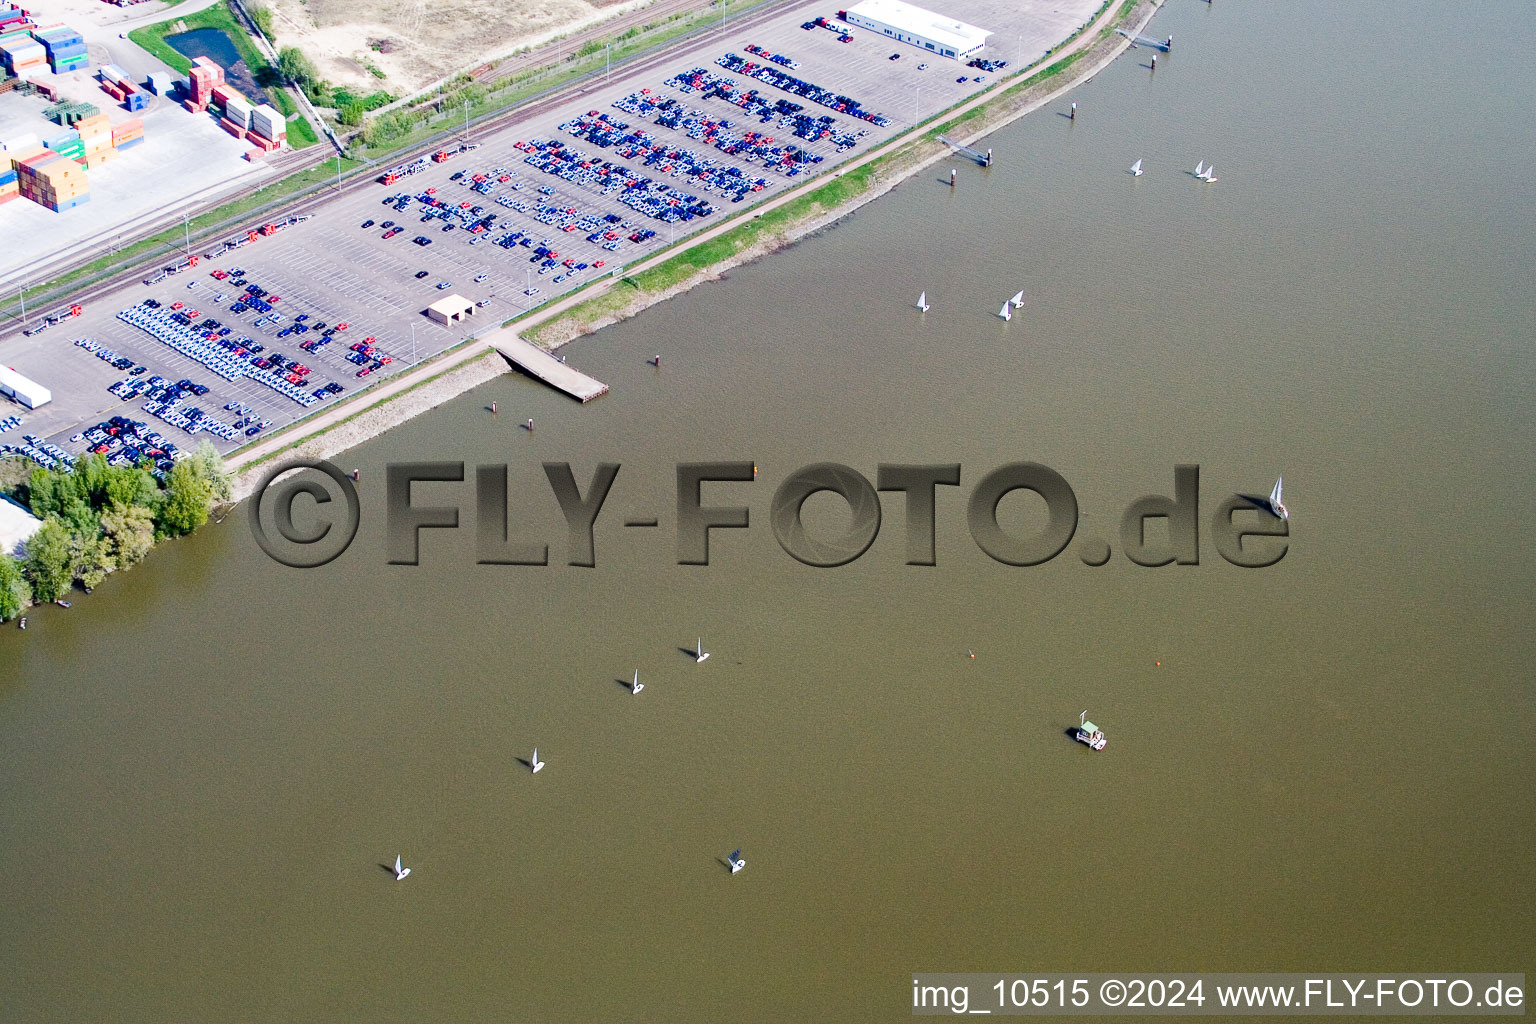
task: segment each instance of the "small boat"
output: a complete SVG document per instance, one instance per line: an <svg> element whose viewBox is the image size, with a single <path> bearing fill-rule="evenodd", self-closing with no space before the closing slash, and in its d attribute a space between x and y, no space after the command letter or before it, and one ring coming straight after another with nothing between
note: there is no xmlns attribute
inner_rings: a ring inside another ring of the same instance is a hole
<svg viewBox="0 0 1536 1024"><path fill-rule="evenodd" d="M1103 750L1107 744L1107 740L1102 731L1093 723L1086 720L1086 710L1080 714L1080 726L1076 733L1076 740L1085 744L1095 751Z"/></svg>
<svg viewBox="0 0 1536 1024"><path fill-rule="evenodd" d="M538 748L534 748L532 757L529 763L532 772L537 774L546 764L539 759Z"/></svg>
<svg viewBox="0 0 1536 1024"><path fill-rule="evenodd" d="M56 599L55 604L63 608L67 609L72 607L71 602L63 599Z"/></svg>
<svg viewBox="0 0 1536 1024"><path fill-rule="evenodd" d="M1203 179L1205 174L1204 164L1203 161L1199 161L1193 173L1197 179Z"/></svg>
<svg viewBox="0 0 1536 1024"><path fill-rule="evenodd" d="M27 617L23 616L18 620L18 628L24 630L27 628Z"/></svg>
<svg viewBox="0 0 1536 1024"><path fill-rule="evenodd" d="M1011 320L1011 313L1009 304L1005 301L1000 310L998 316L1005 321Z"/></svg>
<svg viewBox="0 0 1536 1024"><path fill-rule="evenodd" d="M1016 309L1021 308L1023 304L1024 291L1021 288L1009 301L1012 306Z"/></svg>
<svg viewBox="0 0 1536 1024"><path fill-rule="evenodd" d="M1201 176L1201 180L1207 183L1214 183L1219 180L1214 174L1214 165L1212 164L1207 167L1203 176Z"/></svg>
<svg viewBox="0 0 1536 1024"><path fill-rule="evenodd" d="M411 872L411 868L402 866L402 861L400 855L397 856L394 868L396 880L399 881L405 879Z"/></svg>
<svg viewBox="0 0 1536 1024"><path fill-rule="evenodd" d="M1288 510L1282 500L1282 492L1283 476L1278 479L1268 499L1270 512L1279 518L1288 520L1289 516Z"/></svg>
<svg viewBox="0 0 1536 1024"><path fill-rule="evenodd" d="M730 870L733 875L742 870L745 866L745 861L742 857L740 848L731 854L728 859Z"/></svg>
<svg viewBox="0 0 1536 1024"><path fill-rule="evenodd" d="M635 670L634 679L632 683L631 690L632 694L637 694L644 689L644 684L640 683L638 676L638 669Z"/></svg>
<svg viewBox="0 0 1536 1024"><path fill-rule="evenodd" d="M1130 167L1130 173L1134 176L1140 176L1144 173L1142 167L1143 159L1139 159Z"/></svg>
<svg viewBox="0 0 1536 1024"><path fill-rule="evenodd" d="M701 638L699 638L696 650L696 663L701 663L710 657L710 652L702 652L702 647Z"/></svg>
<svg viewBox="0 0 1536 1024"><path fill-rule="evenodd" d="M923 312L927 312L929 310L930 306L926 299L926 291L921 293L916 305L916 308Z"/></svg>

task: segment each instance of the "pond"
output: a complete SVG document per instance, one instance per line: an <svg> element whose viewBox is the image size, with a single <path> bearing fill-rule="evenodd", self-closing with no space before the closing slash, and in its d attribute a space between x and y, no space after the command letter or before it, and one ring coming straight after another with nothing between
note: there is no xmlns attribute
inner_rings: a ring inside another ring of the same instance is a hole
<svg viewBox="0 0 1536 1024"><path fill-rule="evenodd" d="M188 59L206 55L224 69L226 82L256 104L268 103L267 93L256 83L251 69L247 66L233 42L224 30L210 28L203 28L165 37L165 42Z"/></svg>

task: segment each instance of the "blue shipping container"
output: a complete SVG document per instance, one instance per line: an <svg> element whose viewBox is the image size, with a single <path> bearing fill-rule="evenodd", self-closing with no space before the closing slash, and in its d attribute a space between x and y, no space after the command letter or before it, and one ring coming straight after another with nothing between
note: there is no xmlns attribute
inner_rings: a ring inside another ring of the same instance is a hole
<svg viewBox="0 0 1536 1024"><path fill-rule="evenodd" d="M18 179L17 173L14 169L0 173L0 186L15 183Z"/></svg>
<svg viewBox="0 0 1536 1024"><path fill-rule="evenodd" d="M58 45L49 46L45 44L45 48L51 60L58 60L85 55L88 48L82 43L64 46Z"/></svg>
<svg viewBox="0 0 1536 1024"><path fill-rule="evenodd" d="M121 150L131 148L145 142L144 136L140 136L131 140L116 144L115 148Z"/></svg>
<svg viewBox="0 0 1536 1024"><path fill-rule="evenodd" d="M138 111L144 109L145 105L145 100L142 93L135 92L127 95L125 102L125 106L128 111Z"/></svg>
<svg viewBox="0 0 1536 1024"><path fill-rule="evenodd" d="M89 201L90 197L88 193L69 200L55 204L44 204L48 208L56 212L64 212L84 204Z"/></svg>

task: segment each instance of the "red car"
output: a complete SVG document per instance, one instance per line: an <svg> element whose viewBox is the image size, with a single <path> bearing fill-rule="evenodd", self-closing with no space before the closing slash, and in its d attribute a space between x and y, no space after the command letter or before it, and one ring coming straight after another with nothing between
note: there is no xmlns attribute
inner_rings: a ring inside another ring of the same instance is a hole
<svg viewBox="0 0 1536 1024"><path fill-rule="evenodd" d="M281 297L277 295L268 295L265 300L270 304L276 304L280 301Z"/></svg>
<svg viewBox="0 0 1536 1024"><path fill-rule="evenodd" d="M360 378L368 376L372 372L371 368L366 367L356 372L356 377Z"/></svg>

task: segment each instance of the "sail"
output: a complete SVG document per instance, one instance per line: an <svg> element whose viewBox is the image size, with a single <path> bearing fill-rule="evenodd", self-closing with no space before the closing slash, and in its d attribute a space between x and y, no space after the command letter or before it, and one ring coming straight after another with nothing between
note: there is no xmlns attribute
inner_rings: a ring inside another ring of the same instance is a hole
<svg viewBox="0 0 1536 1024"><path fill-rule="evenodd" d="M1277 479L1269 499L1272 505L1278 505L1282 504L1282 492L1283 477Z"/></svg>
<svg viewBox="0 0 1536 1024"><path fill-rule="evenodd" d="M1009 309L1008 303L1005 301L999 313L1000 317L1006 320L1010 319L1011 315Z"/></svg>
<svg viewBox="0 0 1536 1024"><path fill-rule="evenodd" d="M1011 304L1016 308L1022 307L1024 292L1021 290L1010 299Z"/></svg>
<svg viewBox="0 0 1536 1024"><path fill-rule="evenodd" d="M1195 177L1202 177L1204 174L1204 165L1203 160L1198 162L1197 161L1197 166L1194 171Z"/></svg>
<svg viewBox="0 0 1536 1024"><path fill-rule="evenodd" d="M920 295L917 305L918 308L924 308L927 306L926 293L924 290Z"/></svg>
<svg viewBox="0 0 1536 1024"><path fill-rule="evenodd" d="M1136 175L1140 175L1142 172L1142 160L1138 159L1131 167L1131 172Z"/></svg>

